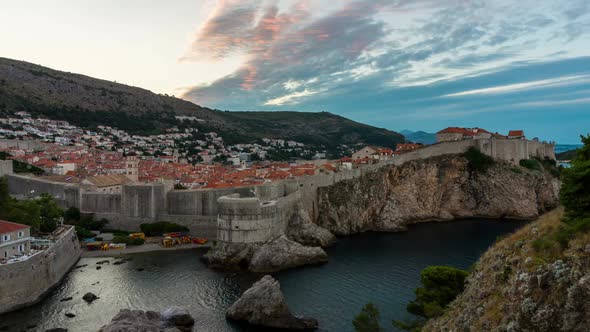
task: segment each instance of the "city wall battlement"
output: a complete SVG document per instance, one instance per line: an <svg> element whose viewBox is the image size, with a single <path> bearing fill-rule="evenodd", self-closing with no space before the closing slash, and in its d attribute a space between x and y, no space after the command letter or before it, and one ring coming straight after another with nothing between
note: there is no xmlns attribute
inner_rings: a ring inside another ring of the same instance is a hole
<svg viewBox="0 0 590 332"><path fill-rule="evenodd" d="M187 226L193 235L233 242L262 242L285 231L288 222L298 206L307 212L312 220L316 219L319 213L317 205L317 188L330 186L338 182L357 178L363 175L391 165L401 165L409 161L429 158L442 155L463 153L470 147L475 147L493 158L517 165L520 160L534 157L555 159L554 145L536 141L515 139L485 139L456 141L433 144L379 163L333 173L323 173L274 182L258 186L217 189L173 190L161 183L137 184L123 185L121 193L103 193L88 191L84 186L52 182L20 175L7 175L10 194L27 197L46 192L54 196L61 206L65 208L72 206L80 208L81 212L94 214L94 218L107 218L111 224L107 227L131 231L138 230L141 223L147 223L159 221L169 221Z"/></svg>
<svg viewBox="0 0 590 332"><path fill-rule="evenodd" d="M74 227L69 227L51 247L34 255L26 260L4 265L0 265L0 302L0 314L18 309L40 301L47 292L59 284L71 268L78 260L80 256L80 248Z"/></svg>

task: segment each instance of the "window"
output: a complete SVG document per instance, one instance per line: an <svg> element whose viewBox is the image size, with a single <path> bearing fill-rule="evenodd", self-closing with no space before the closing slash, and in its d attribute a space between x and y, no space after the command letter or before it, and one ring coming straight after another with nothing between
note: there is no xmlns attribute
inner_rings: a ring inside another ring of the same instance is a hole
<svg viewBox="0 0 590 332"><path fill-rule="evenodd" d="M7 251L4 251L4 258L7 258L8 256L8 255Z"/></svg>
<svg viewBox="0 0 590 332"><path fill-rule="evenodd" d="M24 245L22 244L21 243L18 247L18 251L20 252L24 252L25 251L24 249Z"/></svg>
<svg viewBox="0 0 590 332"><path fill-rule="evenodd" d="M24 232L20 231L18 233L18 238L22 238L24 236Z"/></svg>
<svg viewBox="0 0 590 332"><path fill-rule="evenodd" d="M9 241L10 239L10 235L3 235L2 238L3 241Z"/></svg>

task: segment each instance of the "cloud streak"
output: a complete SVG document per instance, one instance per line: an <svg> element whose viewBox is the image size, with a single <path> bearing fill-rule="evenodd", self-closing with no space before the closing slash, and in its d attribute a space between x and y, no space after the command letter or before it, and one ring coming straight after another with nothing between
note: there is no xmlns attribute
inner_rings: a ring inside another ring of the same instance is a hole
<svg viewBox="0 0 590 332"><path fill-rule="evenodd" d="M341 100L346 102L345 109L357 104L354 98L391 95L416 87L429 87L483 76L510 68L589 55L590 30L583 28L590 25L590 9L585 0L573 0L566 3L549 0L534 1L528 0L518 1L500 0L492 2L449 0L342 0L336 5L314 0L255 1L251 0L224 0L219 2L207 21L200 27L182 61L221 61L233 56L240 56L244 59L240 68L231 74L220 78L208 85L189 88L183 97L210 106L235 110L297 109L302 110L342 110ZM449 91L439 96L450 98L504 94L587 82L587 77L566 76L556 73L528 82L484 82L469 89Z"/></svg>
<svg viewBox="0 0 590 332"><path fill-rule="evenodd" d="M563 86L581 84L590 82L590 75L578 75L574 76L570 76L541 80L505 85L479 89L469 90L445 95L441 97L457 97L487 94L494 94L513 93L526 90L560 87Z"/></svg>

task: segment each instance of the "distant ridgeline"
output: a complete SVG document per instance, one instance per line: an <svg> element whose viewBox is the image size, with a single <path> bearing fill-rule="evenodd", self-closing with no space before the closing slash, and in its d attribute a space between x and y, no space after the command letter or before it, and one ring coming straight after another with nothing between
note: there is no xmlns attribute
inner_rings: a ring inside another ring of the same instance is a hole
<svg viewBox="0 0 590 332"><path fill-rule="evenodd" d="M230 112L209 109L172 96L155 94L147 90L81 75L58 71L30 63L0 58L0 114L9 115L19 111L26 111L35 116L41 116L56 120L65 120L74 125L91 129L101 125L114 127L135 134L144 135L161 133L166 129L174 126L195 128L202 132L217 132L227 144L253 143L263 138L271 138L292 140L310 145L322 146L329 152L334 152L342 144L353 145L360 144L393 147L404 140L403 136L395 132L363 124L326 112L313 113L301 112Z"/></svg>

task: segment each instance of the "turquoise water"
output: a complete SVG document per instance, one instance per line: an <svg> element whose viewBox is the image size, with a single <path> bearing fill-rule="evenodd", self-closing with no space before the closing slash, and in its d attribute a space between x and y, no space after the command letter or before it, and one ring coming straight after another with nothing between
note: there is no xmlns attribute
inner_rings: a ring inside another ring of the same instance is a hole
<svg viewBox="0 0 590 332"><path fill-rule="evenodd" d="M344 238L328 249L330 260L326 265L301 268L274 274L281 284L285 296L293 312L316 318L320 323L320 331L352 331L351 319L366 302L372 301L380 308L383 326L392 331L391 320L409 318L405 311L405 304L413 298L413 291L419 284L419 272L428 265L449 265L467 269L497 237L513 231L524 223L477 220L464 220L446 223L427 224L412 226L407 233L370 233ZM83 268L74 270L51 296L35 306L0 317L0 331L43 331L48 328L61 327L77 332L95 331L110 320L121 308L160 310L172 305L186 306L196 319L198 331L244 331L253 330L231 324L225 320L224 311L260 276L251 274L230 274L208 270L199 259L203 252L196 250L132 255L132 260L120 265L102 265L102 270L96 270L96 262L103 259L91 258L81 259L78 265L89 264ZM89 290L101 298L87 305L80 297ZM65 317L66 312L77 314L73 319ZM75 299L67 302L59 302L70 295Z"/></svg>

